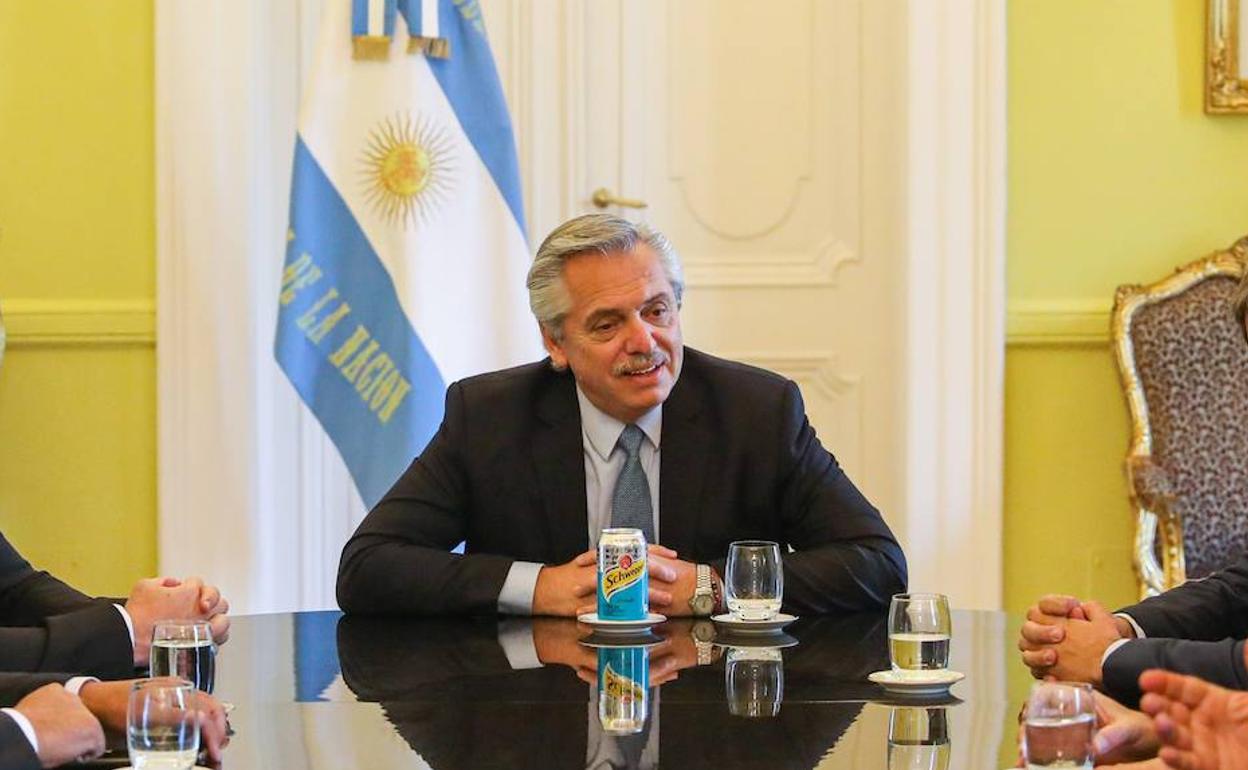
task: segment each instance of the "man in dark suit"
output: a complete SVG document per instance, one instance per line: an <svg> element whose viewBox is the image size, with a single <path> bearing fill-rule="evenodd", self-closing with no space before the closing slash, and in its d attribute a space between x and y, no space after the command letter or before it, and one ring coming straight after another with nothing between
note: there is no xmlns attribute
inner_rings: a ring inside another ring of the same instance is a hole
<svg viewBox="0 0 1248 770"><path fill-rule="evenodd" d="M683 347L679 313L684 284L678 259L667 239L652 229L609 215L587 215L557 227L540 247L528 277L530 300L550 359L457 382L448 389L445 416L436 437L365 519L344 549L338 577L338 603L349 612L573 614L593 608L597 535L607 526L639 526L653 545L650 562L651 607L670 615L707 614L723 604L721 583L729 542L746 538L776 540L784 547L785 607L800 614L882 607L906 584L905 557L888 527L814 436L796 385L776 375ZM464 555L449 552L463 540Z"/></svg>

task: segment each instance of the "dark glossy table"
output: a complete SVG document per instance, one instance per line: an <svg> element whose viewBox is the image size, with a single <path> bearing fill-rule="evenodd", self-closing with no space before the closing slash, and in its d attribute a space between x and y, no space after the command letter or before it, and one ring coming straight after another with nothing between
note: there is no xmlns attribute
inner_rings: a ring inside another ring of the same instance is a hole
<svg viewBox="0 0 1248 770"><path fill-rule="evenodd" d="M888 667L885 613L801 619L787 629L792 647L768 651L739 638L698 645L709 629L686 620L664 624L648 654L647 716L640 734L620 737L604 733L598 720L597 650L577 642L588 631L572 621L345 617L336 611L239 617L218 657L217 695L236 705L231 720L235 732L223 766L232 770L273 769L544 767L880 768L890 767L890 729L894 768L1000 768L1013 763L1014 718L1029 681L1012 645L1018 623L1001 613L955 611L951 667L967 674L946 696L898 699L866 680L868 673ZM728 698L726 674L737 676L736 698Z"/></svg>

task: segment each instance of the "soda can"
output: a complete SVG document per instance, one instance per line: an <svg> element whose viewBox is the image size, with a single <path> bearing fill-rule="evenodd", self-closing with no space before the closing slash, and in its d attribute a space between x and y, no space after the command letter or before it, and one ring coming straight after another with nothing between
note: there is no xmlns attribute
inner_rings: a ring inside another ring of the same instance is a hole
<svg viewBox="0 0 1248 770"><path fill-rule="evenodd" d="M642 731L648 714L648 683L649 677L648 652L644 646L598 648L599 719L604 732L616 735L635 734Z"/></svg>
<svg viewBox="0 0 1248 770"><path fill-rule="evenodd" d="M644 620L649 614L647 547L645 536L639 528L609 528L602 531L598 548L597 593L598 616L600 620Z"/></svg>

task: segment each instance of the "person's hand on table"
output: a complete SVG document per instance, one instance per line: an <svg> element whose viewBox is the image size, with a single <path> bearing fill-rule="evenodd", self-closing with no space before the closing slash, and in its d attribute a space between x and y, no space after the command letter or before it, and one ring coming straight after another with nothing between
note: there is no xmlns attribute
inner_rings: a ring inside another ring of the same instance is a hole
<svg viewBox="0 0 1248 770"><path fill-rule="evenodd" d="M671 565L677 555L675 551L658 544L649 544L648 551L649 598L650 611L672 616L681 613L668 611L675 600L670 588L671 584L678 580L679 572ZM575 610L576 615L597 612L597 556L595 550L586 553L592 555L593 575L589 591L584 594ZM692 594L692 586L685 600L685 610L684 614L688 614L688 599Z"/></svg>
<svg viewBox="0 0 1248 770"><path fill-rule="evenodd" d="M80 698L70 693L60 684L47 684L33 691L21 699L14 708L30 722L34 730L38 746L37 755L44 768L56 767L76 760L95 758L105 750L105 741L101 724L84 705Z"/></svg>
<svg viewBox="0 0 1248 770"><path fill-rule="evenodd" d="M230 625L229 613L229 602L221 594L219 589L212 585L203 585L200 592L199 601L200 616L208 620L214 642L218 645L223 644L228 641Z"/></svg>
<svg viewBox="0 0 1248 770"><path fill-rule="evenodd" d="M1093 739L1095 761L1099 765L1115 765L1155 758L1160 747L1160 741L1154 728L1153 721L1147 714L1126 707L1104 694L1096 692L1094 698L1098 730Z"/></svg>
<svg viewBox="0 0 1248 770"><path fill-rule="evenodd" d="M1105 651L1112 642L1133 636L1129 622L1111 615L1097 602L1081 602L1072 596L1047 595L1029 609L1021 630L1018 644L1023 660L1036 678L1054 677L1061 680L1090 682L1099 685L1101 681L1101 662Z"/></svg>
<svg viewBox="0 0 1248 770"><path fill-rule="evenodd" d="M149 662L152 633L156 622L169 619L208 619L210 612L224 612L217 609L223 601L215 587L205 597L205 587L201 579L194 577L183 580L171 577L145 579L138 581L132 589L124 607L134 626L134 662L137 668L146 666ZM222 614L213 630L214 639L219 630L228 636L228 620ZM205 612L204 606L211 608Z"/></svg>
<svg viewBox="0 0 1248 770"><path fill-rule="evenodd" d="M127 727L127 710L129 697L136 680L87 682L79 691L82 702L104 727L112 731L124 733ZM211 695L195 690L192 695L190 707L196 711L200 727L200 747L212 762L218 762L222 757L222 751L229 743L226 715L221 703ZM168 682L179 681L168 676Z"/></svg>
<svg viewBox="0 0 1248 770"><path fill-rule="evenodd" d="M676 551L657 544L650 545L651 610L672 617L690 616L692 612L689 602L693 596L696 588L696 564L679 559Z"/></svg>
<svg viewBox="0 0 1248 770"><path fill-rule="evenodd" d="M1140 707L1152 717L1161 742L1160 758L1170 767L1180 770L1225 770L1248 767L1248 692L1231 691L1196 678L1159 670L1149 670L1140 675L1139 684L1144 693Z"/></svg>
<svg viewBox="0 0 1248 770"><path fill-rule="evenodd" d="M587 550L562 565L543 565L538 574L532 606L532 614L536 616L557 616L566 617L575 616L587 597L595 591L597 555L595 550Z"/></svg>

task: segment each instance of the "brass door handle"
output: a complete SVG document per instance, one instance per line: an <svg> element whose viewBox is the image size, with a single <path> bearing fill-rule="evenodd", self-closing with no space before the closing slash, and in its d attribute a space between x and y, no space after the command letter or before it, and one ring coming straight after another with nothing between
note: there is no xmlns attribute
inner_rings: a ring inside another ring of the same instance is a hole
<svg viewBox="0 0 1248 770"><path fill-rule="evenodd" d="M612 192L606 188L597 188L591 195L591 201L597 208L605 208L614 205L626 208L633 208L640 209L647 208L648 204L644 200L616 197Z"/></svg>

